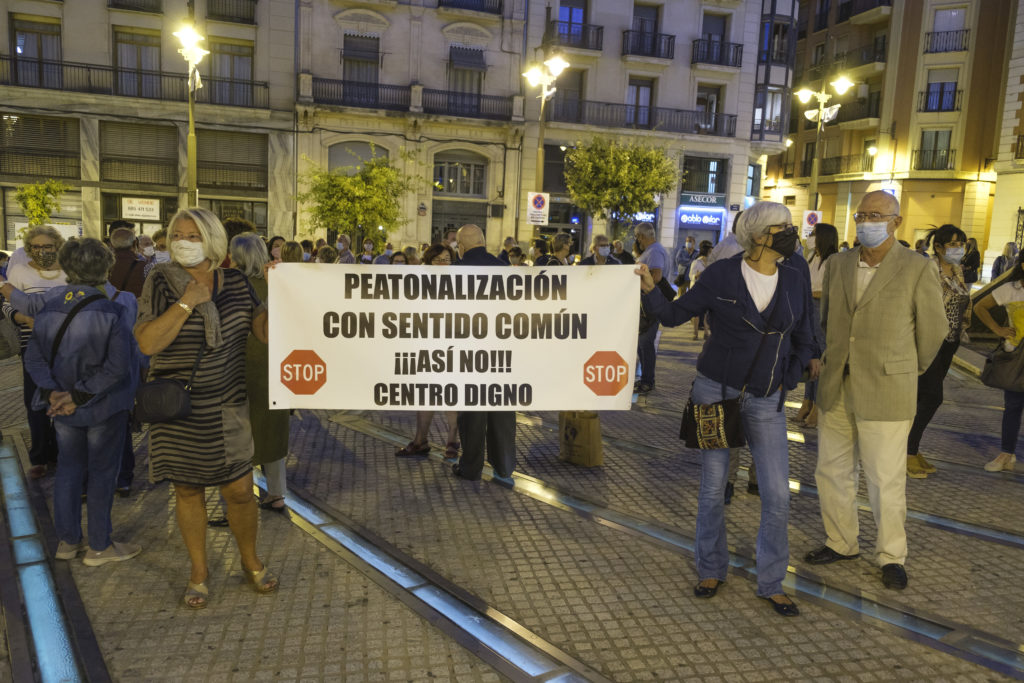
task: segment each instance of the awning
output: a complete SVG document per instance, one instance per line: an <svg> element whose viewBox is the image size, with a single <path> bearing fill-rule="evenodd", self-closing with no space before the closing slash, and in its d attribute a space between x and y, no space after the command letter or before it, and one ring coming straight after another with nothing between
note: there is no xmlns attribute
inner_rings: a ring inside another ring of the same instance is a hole
<svg viewBox="0 0 1024 683"><path fill-rule="evenodd" d="M454 46L450 46L450 62L452 68L486 71L487 67L484 58L484 54L483 50Z"/></svg>

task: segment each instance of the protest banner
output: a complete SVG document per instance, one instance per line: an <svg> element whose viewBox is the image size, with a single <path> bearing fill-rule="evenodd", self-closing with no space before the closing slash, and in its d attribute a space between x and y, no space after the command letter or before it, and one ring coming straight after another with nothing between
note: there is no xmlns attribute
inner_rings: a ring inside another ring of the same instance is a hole
<svg viewBox="0 0 1024 683"><path fill-rule="evenodd" d="M631 266L611 266L544 268L299 264L278 264L268 275L270 408L417 410L629 410L635 367L639 306L639 280Z"/></svg>

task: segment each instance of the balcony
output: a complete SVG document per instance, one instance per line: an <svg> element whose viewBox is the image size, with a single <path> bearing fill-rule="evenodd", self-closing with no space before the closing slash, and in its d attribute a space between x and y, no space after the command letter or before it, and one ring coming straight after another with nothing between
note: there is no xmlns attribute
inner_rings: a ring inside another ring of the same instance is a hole
<svg viewBox="0 0 1024 683"><path fill-rule="evenodd" d="M929 32L925 34L926 38L924 51L926 54L935 53L943 53L965 51L968 49L969 36L970 29L960 29L962 30L935 32Z"/></svg>
<svg viewBox="0 0 1024 683"><path fill-rule="evenodd" d="M832 175L854 173L864 173L873 171L874 157L866 153L861 154L849 155L842 156L830 157L822 159L820 163L820 175Z"/></svg>
<svg viewBox="0 0 1024 683"><path fill-rule="evenodd" d="M438 7L455 9L468 10L500 15L502 14L502 0L438 0Z"/></svg>
<svg viewBox="0 0 1024 683"><path fill-rule="evenodd" d="M744 45L713 40L697 39L693 41L692 49L691 64L702 63L730 67L741 67L743 46Z"/></svg>
<svg viewBox="0 0 1024 683"><path fill-rule="evenodd" d="M877 128L879 124L880 98L876 97L842 104L836 118L836 122L841 130L860 130Z"/></svg>
<svg viewBox="0 0 1024 683"><path fill-rule="evenodd" d="M813 158L811 159L804 159L801 163L801 172L800 177L810 177L812 173L813 169Z"/></svg>
<svg viewBox="0 0 1024 683"><path fill-rule="evenodd" d="M762 133L782 135L783 126L781 117L771 118L772 119L755 120L752 126L752 133L756 135Z"/></svg>
<svg viewBox="0 0 1024 683"><path fill-rule="evenodd" d="M674 59L674 51L675 35L629 30L623 31L622 54L656 58L659 59L670 60Z"/></svg>
<svg viewBox="0 0 1024 683"><path fill-rule="evenodd" d="M915 170L924 171L940 171L953 170L955 165L955 154L956 150L938 149L921 149L913 151L912 165Z"/></svg>
<svg viewBox="0 0 1024 683"><path fill-rule="evenodd" d="M547 109L547 121L574 123L605 127L643 129L669 132L727 137L735 137L737 116L733 115L699 111L682 110L581 100L561 99L555 98Z"/></svg>
<svg viewBox="0 0 1024 683"><path fill-rule="evenodd" d="M1018 135L1015 142L1014 151L1014 159L1024 159L1024 135Z"/></svg>
<svg viewBox="0 0 1024 683"><path fill-rule="evenodd" d="M892 0L846 0L838 6L837 23L849 20L852 24L863 25L869 25L886 20L891 14Z"/></svg>
<svg viewBox="0 0 1024 683"><path fill-rule="evenodd" d="M856 81L864 80L875 74L885 70L887 41L882 37L869 44L847 51L840 59L844 73L850 79Z"/></svg>
<svg viewBox="0 0 1024 683"><path fill-rule="evenodd" d="M207 19L236 23L255 24L255 13L257 0L207 0Z"/></svg>
<svg viewBox="0 0 1024 683"><path fill-rule="evenodd" d="M425 113L509 121L512 117L513 97L508 97L477 94L442 90L424 89L422 104Z"/></svg>
<svg viewBox="0 0 1024 683"><path fill-rule="evenodd" d="M188 79L185 74L123 69L104 66L56 61L19 59L0 54L0 85L32 87L95 94L186 102L188 98ZM196 101L202 103L267 109L269 105L269 88L266 82L246 81L203 77L203 87L196 92Z"/></svg>
<svg viewBox="0 0 1024 683"><path fill-rule="evenodd" d="M313 77L313 98L316 103L367 108L405 111L409 109L411 97L411 86L403 86L319 78Z"/></svg>
<svg viewBox="0 0 1024 683"><path fill-rule="evenodd" d="M601 51L603 47L603 26L573 23L561 21L550 21L544 39L544 43L573 49Z"/></svg>
<svg viewBox="0 0 1024 683"><path fill-rule="evenodd" d="M957 83L941 83L929 84L940 87L931 87L926 91L919 92L918 105L918 112L951 112L960 110L963 91L956 89Z"/></svg>
<svg viewBox="0 0 1024 683"><path fill-rule="evenodd" d="M808 25L808 20L806 17L802 17L798 20L797 29L797 40L801 40L806 38Z"/></svg>
<svg viewBox="0 0 1024 683"><path fill-rule="evenodd" d="M162 4L162 0L108 0L107 4L108 8L130 10L153 13L162 13L163 9Z"/></svg>

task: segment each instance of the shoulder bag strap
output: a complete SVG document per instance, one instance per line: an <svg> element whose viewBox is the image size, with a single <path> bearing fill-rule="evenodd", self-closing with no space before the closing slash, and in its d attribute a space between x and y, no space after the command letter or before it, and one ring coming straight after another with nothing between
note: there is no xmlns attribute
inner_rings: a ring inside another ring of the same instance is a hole
<svg viewBox="0 0 1024 683"><path fill-rule="evenodd" d="M85 306L94 301L107 298L102 294L94 294L78 302L66 316L59 329L54 339L51 349L51 355L48 363L51 369L55 361L58 349L72 320Z"/></svg>
<svg viewBox="0 0 1024 683"><path fill-rule="evenodd" d="M206 349L205 341L199 351L194 362L189 380L185 387L186 391L190 392L199 366Z"/></svg>

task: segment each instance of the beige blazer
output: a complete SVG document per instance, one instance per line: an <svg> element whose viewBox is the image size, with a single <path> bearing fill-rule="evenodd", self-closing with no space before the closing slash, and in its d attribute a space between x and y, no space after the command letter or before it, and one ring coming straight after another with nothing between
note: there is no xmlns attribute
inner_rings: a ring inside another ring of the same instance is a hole
<svg viewBox="0 0 1024 683"><path fill-rule="evenodd" d="M821 319L826 331L826 346L817 397L821 408L827 411L837 402L847 367L850 379L846 406L858 419L892 421L913 419L916 412L918 375L928 369L948 332L937 266L929 259L896 243L885 256L859 302L855 305L860 248L833 255L826 263L821 300Z"/></svg>

